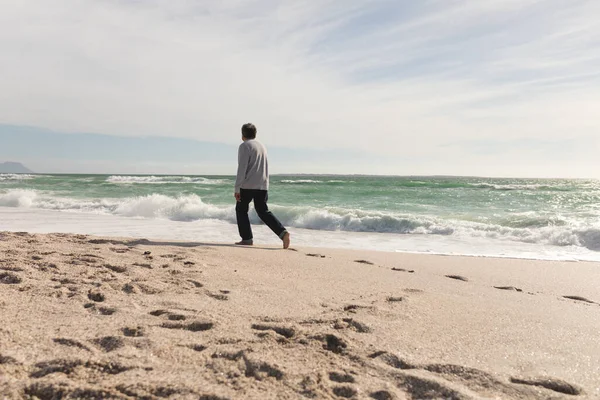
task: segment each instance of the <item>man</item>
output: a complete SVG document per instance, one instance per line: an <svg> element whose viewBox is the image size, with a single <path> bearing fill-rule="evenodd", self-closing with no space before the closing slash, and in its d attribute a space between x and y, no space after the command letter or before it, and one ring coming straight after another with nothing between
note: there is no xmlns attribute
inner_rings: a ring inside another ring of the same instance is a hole
<svg viewBox="0 0 600 400"><path fill-rule="evenodd" d="M283 242L283 249L289 248L290 242L290 235L281 223L267 208L269 180L267 154L266 148L256 138L257 128L249 123L242 126L242 143L239 147L238 154L238 168L235 186L236 212L239 233L242 239L237 245L253 246L253 236L248 215L249 203L254 200L255 210L261 219Z"/></svg>

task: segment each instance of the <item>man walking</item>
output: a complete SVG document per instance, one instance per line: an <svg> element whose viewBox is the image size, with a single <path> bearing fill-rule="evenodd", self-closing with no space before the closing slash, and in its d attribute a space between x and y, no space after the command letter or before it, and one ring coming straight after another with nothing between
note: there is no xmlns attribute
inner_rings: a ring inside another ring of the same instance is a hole
<svg viewBox="0 0 600 400"><path fill-rule="evenodd" d="M238 168L235 186L236 214L239 233L242 239L237 245L253 245L253 236L248 215L249 203L254 200L255 210L261 219L283 242L283 249L289 248L290 242L290 235L281 223L267 208L269 180L267 153L266 149L256 138L257 128L249 123L242 126L242 137L243 143L239 146L238 155Z"/></svg>

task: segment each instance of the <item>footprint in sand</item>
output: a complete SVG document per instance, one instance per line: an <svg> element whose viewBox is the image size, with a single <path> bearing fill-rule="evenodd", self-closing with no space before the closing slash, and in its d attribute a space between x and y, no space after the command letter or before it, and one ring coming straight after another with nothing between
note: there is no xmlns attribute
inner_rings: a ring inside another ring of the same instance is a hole
<svg viewBox="0 0 600 400"><path fill-rule="evenodd" d="M99 347L106 352L111 352L125 346L125 342L122 338L114 336L101 337L101 338L94 339L90 341Z"/></svg>
<svg viewBox="0 0 600 400"><path fill-rule="evenodd" d="M336 396L344 398L352 398L354 397L358 394L357 390L349 386L340 386L333 389L333 392Z"/></svg>
<svg viewBox="0 0 600 400"><path fill-rule="evenodd" d="M116 314L117 310L116 308L106 307L98 307L97 308L96 303L87 303L82 306L92 312L96 312L102 315L111 315Z"/></svg>
<svg viewBox="0 0 600 400"><path fill-rule="evenodd" d="M188 318L184 315L178 314L169 314L168 317L169 320L172 321L182 321L187 319Z"/></svg>
<svg viewBox="0 0 600 400"><path fill-rule="evenodd" d="M201 352L205 351L208 347L207 347L203 345L199 345L195 344L197 345L193 345L185 346L197 352Z"/></svg>
<svg viewBox="0 0 600 400"><path fill-rule="evenodd" d="M389 302L401 302L405 301L405 298L400 296L390 296L389 298L388 296L386 300Z"/></svg>
<svg viewBox="0 0 600 400"><path fill-rule="evenodd" d="M94 264L98 263L98 259L96 258L83 256L79 258L72 261L77 265L80 265L80 263L89 264Z"/></svg>
<svg viewBox="0 0 600 400"><path fill-rule="evenodd" d="M511 378L510 382L517 384L533 386L542 387L556 392L575 396L583 394L583 390L577 386L561 380L548 378L523 379L517 378Z"/></svg>
<svg viewBox="0 0 600 400"><path fill-rule="evenodd" d="M150 315L158 317L165 316L166 316L169 321L184 321L188 319L188 317L182 314L173 313L169 311L160 309L161 310L156 310L149 313Z"/></svg>
<svg viewBox="0 0 600 400"><path fill-rule="evenodd" d="M131 337L141 337L145 336L145 330L142 326L138 326L136 327L128 327L122 328L122 333L123 331L124 336Z"/></svg>
<svg viewBox="0 0 600 400"><path fill-rule="evenodd" d="M573 300L582 302L590 304L597 304L597 303L586 298L579 296L563 296L563 298Z"/></svg>
<svg viewBox="0 0 600 400"><path fill-rule="evenodd" d="M149 313L150 315L158 317L164 315L164 314L168 314L171 313L167 310L160 309L158 310L152 311Z"/></svg>
<svg viewBox="0 0 600 400"><path fill-rule="evenodd" d="M396 398L390 392L384 390L380 391L374 392L369 395L370 398L377 400L393 400Z"/></svg>
<svg viewBox="0 0 600 400"><path fill-rule="evenodd" d="M228 296L224 294L214 293L208 291L206 292L207 296L220 301L225 301L229 300L229 298Z"/></svg>
<svg viewBox="0 0 600 400"><path fill-rule="evenodd" d="M0 283L5 284L18 284L22 282L22 280L18 275L8 272L3 272L1 273L0 274Z"/></svg>
<svg viewBox="0 0 600 400"><path fill-rule="evenodd" d="M395 267L390 270L400 272L414 273L416 271L414 270L408 270L401 268L395 268Z"/></svg>
<svg viewBox="0 0 600 400"><path fill-rule="evenodd" d="M258 360L253 360L249 358L244 350L236 352L218 352L213 354L210 358L217 359L222 359L236 362L243 359L243 363L239 365L244 375L249 378L251 377L259 381L263 380L270 377L274 378L277 380L282 380L285 376L284 372L269 363Z"/></svg>
<svg viewBox="0 0 600 400"><path fill-rule="evenodd" d="M311 257L322 258L326 258L326 256L321 254L311 253L307 254L306 255L306 256Z"/></svg>
<svg viewBox="0 0 600 400"><path fill-rule="evenodd" d="M469 280L468 278L458 275L445 275L445 277L452 279L461 281L466 282L470 281Z"/></svg>
<svg viewBox="0 0 600 400"><path fill-rule="evenodd" d="M260 331L273 331L282 336L288 339L292 338L296 335L296 331L292 328L270 325L257 324L253 324L251 327L252 329Z"/></svg>
<svg viewBox="0 0 600 400"><path fill-rule="evenodd" d="M17 360L12 357L8 356L4 356L0 354L0 365L17 364L18 364Z"/></svg>
<svg viewBox="0 0 600 400"><path fill-rule="evenodd" d="M282 380L285 375L280 369L266 362L259 360L253 360L247 355L245 350L234 352L217 352L212 355L211 358L216 359L223 359L229 361L236 362L242 359L243 363L238 364L242 372L246 377L255 379L259 381L262 381L270 377L274 378L277 380Z"/></svg>
<svg viewBox="0 0 600 400"><path fill-rule="evenodd" d="M380 360L389 366L394 368L403 370L414 369L417 367L413 365L393 354L389 353L385 351L378 351L368 356L369 358L374 359L378 359Z"/></svg>
<svg viewBox="0 0 600 400"><path fill-rule="evenodd" d="M135 294L140 293L152 295L162 293L162 290L143 283L137 283L131 282L126 284L122 286L122 291L128 294Z"/></svg>
<svg viewBox="0 0 600 400"><path fill-rule="evenodd" d="M362 259L360 260L356 260L353 262L357 263L369 265L374 265L374 263L367 260L362 260Z"/></svg>
<svg viewBox="0 0 600 400"><path fill-rule="evenodd" d="M171 385L165 386L153 384L134 383L136 384L121 384L116 386L115 389L128 397L126 398L143 399L170 398L192 398L197 399L198 397L193 390L185 387L180 387ZM219 399L216 397L206 397L207 400L214 400ZM108 398L108 396L103 396L101 397L92 397L95 399ZM116 398L113 394L109 398ZM203 396L200 397L201 400Z"/></svg>
<svg viewBox="0 0 600 400"><path fill-rule="evenodd" d="M91 351L88 347L79 342L75 340L64 338L54 338L53 341L58 344L70 347L75 347L83 350L90 351Z"/></svg>
<svg viewBox="0 0 600 400"><path fill-rule="evenodd" d="M62 285L77 285L78 283L77 281L67 278L51 278L51 281L55 282L59 282Z"/></svg>
<svg viewBox="0 0 600 400"><path fill-rule="evenodd" d="M11 266L0 265L0 270L15 272L23 272L24 270L23 268ZM6 262L6 260L3 261Z"/></svg>
<svg viewBox="0 0 600 400"><path fill-rule="evenodd" d="M95 302L104 302L106 298L104 294L100 292L94 291L90 291L88 294L87 298Z"/></svg>
<svg viewBox="0 0 600 400"><path fill-rule="evenodd" d="M193 332L199 332L211 330L214 326L214 323L210 322L200 321L197 321L186 324L170 322L166 322L159 326L163 328L170 329L187 330Z"/></svg>
<svg viewBox="0 0 600 400"><path fill-rule="evenodd" d="M136 288L133 284L129 283L127 283L122 287L122 291L128 294L134 294L137 292Z"/></svg>
<svg viewBox="0 0 600 400"><path fill-rule="evenodd" d="M99 306L98 311L101 315L112 315L117 312L117 310L116 308L106 307L100 307Z"/></svg>
<svg viewBox="0 0 600 400"><path fill-rule="evenodd" d="M105 264L104 267L114 272L119 273L123 273L127 271L127 268L123 266L114 266L109 264Z"/></svg>
<svg viewBox="0 0 600 400"><path fill-rule="evenodd" d="M363 323L357 321L351 318L344 318L340 321L338 320L334 325L334 329L351 329L357 332L362 333L371 333L372 329L367 325Z"/></svg>
<svg viewBox="0 0 600 400"><path fill-rule="evenodd" d="M346 312L353 313L357 313L357 311L362 309L367 310L372 310L375 308L372 306L366 306L362 305L350 304L351 305L344 306L343 310Z"/></svg>
<svg viewBox="0 0 600 400"><path fill-rule="evenodd" d="M512 286L494 286L495 289L510 291L522 292L522 289Z"/></svg>
<svg viewBox="0 0 600 400"><path fill-rule="evenodd" d="M354 383L356 382L355 378L351 375L343 373L334 372L330 372L329 375L329 379L334 382L341 383Z"/></svg>
<svg viewBox="0 0 600 400"><path fill-rule="evenodd" d="M116 375L133 369L133 367L127 367L115 362L106 363L87 361L87 362L75 359L56 359L35 364L36 370L30 374L30 378L42 378L55 373L62 373L68 376L74 373L79 367L99 372L108 375ZM60 397L49 397L52 398L62 398ZM47 397L39 397L42 398L49 398Z"/></svg>
<svg viewBox="0 0 600 400"><path fill-rule="evenodd" d="M324 342L323 349L330 351L336 354L341 354L345 352L348 346L348 344L342 339L334 335L330 334L325 334L327 335L320 336L314 338Z"/></svg>
<svg viewBox="0 0 600 400"><path fill-rule="evenodd" d="M494 375L481 370L459 365L447 364L425 364L419 365L410 363L393 354L383 351L379 351L370 355L370 359L377 359L394 368L404 370L422 370L435 375L451 382L461 384L469 381L471 385L487 390L496 388L510 399L514 396L515 390L524 395L529 392L521 392L517 386L509 387ZM449 387L440 386L438 382L424 376L404 376L402 384L403 388L415 398L425 398L426 394L430 396L438 394L435 398L446 398L452 391ZM584 392L580 387L561 380L549 378L539 378L525 379L512 377L509 381L513 384L541 387L559 393L571 395L580 395Z"/></svg>

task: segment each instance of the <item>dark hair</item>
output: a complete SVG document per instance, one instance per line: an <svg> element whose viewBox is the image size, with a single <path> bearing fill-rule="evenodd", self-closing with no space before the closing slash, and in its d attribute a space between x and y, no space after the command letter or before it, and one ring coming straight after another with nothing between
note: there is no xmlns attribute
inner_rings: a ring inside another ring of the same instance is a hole
<svg viewBox="0 0 600 400"><path fill-rule="evenodd" d="M248 139L255 139L256 137L257 130L256 126L251 123L247 123L242 126L242 136Z"/></svg>

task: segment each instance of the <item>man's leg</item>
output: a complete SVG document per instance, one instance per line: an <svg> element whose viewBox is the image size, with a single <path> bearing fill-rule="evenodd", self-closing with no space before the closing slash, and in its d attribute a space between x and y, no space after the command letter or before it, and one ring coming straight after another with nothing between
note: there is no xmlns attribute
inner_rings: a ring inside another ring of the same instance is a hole
<svg viewBox="0 0 600 400"><path fill-rule="evenodd" d="M236 205L236 214L239 233L243 241L239 244L248 244L252 243L253 237L252 233L251 226L248 214L249 208L249 204L252 200L252 193L249 191L240 188L240 195L241 199Z"/></svg>
<svg viewBox="0 0 600 400"><path fill-rule="evenodd" d="M290 241L290 235L280 221L268 209L267 203L268 199L268 192L265 190L256 190L254 193L254 204L258 215L261 219L284 243L284 248L288 249Z"/></svg>

